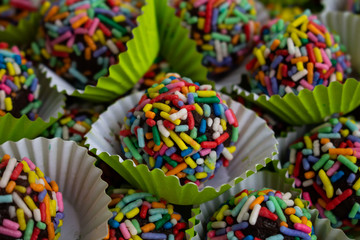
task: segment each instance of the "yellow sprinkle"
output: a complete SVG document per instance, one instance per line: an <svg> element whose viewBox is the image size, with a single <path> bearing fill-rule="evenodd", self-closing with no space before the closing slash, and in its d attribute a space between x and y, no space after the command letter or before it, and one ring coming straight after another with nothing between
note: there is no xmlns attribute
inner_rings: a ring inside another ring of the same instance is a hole
<svg viewBox="0 0 360 240"><path fill-rule="evenodd" d="M290 35L290 36L293 41L295 45L295 46L300 47L302 46L300 45L302 45L300 40L298 36L295 32L292 32Z"/></svg>
<svg viewBox="0 0 360 240"><path fill-rule="evenodd" d="M153 105L151 104L146 104L143 109L143 112L146 112L151 110Z"/></svg>
<svg viewBox="0 0 360 240"><path fill-rule="evenodd" d="M6 65L10 76L15 76L16 73L14 68L11 62L7 62Z"/></svg>
<svg viewBox="0 0 360 240"><path fill-rule="evenodd" d="M50 215L53 217L57 216L56 215L56 200L50 200L50 207L51 205L50 210Z"/></svg>
<svg viewBox="0 0 360 240"><path fill-rule="evenodd" d="M195 177L198 179L202 179L207 177L207 173L205 172L199 172L195 174Z"/></svg>
<svg viewBox="0 0 360 240"><path fill-rule="evenodd" d="M174 142L169 138L164 136L160 133L160 136L162 140L165 144L166 146L170 148L170 147L174 146Z"/></svg>
<svg viewBox="0 0 360 240"><path fill-rule="evenodd" d="M153 168L155 166L155 162L156 162L154 158L153 157L149 157L149 163L151 168Z"/></svg>
<svg viewBox="0 0 360 240"><path fill-rule="evenodd" d="M1 80L3 76L6 72L6 70L4 69L0 69L0 78Z"/></svg>
<svg viewBox="0 0 360 240"><path fill-rule="evenodd" d="M45 1L42 5L40 11L40 15L44 15L47 11L51 5L52 4L48 1Z"/></svg>
<svg viewBox="0 0 360 240"><path fill-rule="evenodd" d="M27 71L29 75L30 75L34 74L34 70L32 68L28 68L28 71Z"/></svg>
<svg viewBox="0 0 360 240"><path fill-rule="evenodd" d="M202 47L202 50L207 51L213 51L214 49L214 47L212 45L208 44L204 44L200 47Z"/></svg>
<svg viewBox="0 0 360 240"><path fill-rule="evenodd" d="M234 153L236 150L236 146L230 146L232 147L227 147L227 148L230 153Z"/></svg>
<svg viewBox="0 0 360 240"><path fill-rule="evenodd" d="M298 71L302 71L304 68L303 62L298 62L296 63L297 69Z"/></svg>
<svg viewBox="0 0 360 240"><path fill-rule="evenodd" d="M195 107L195 110L198 114L202 116L203 114L203 109L196 103L192 105L196 106Z"/></svg>
<svg viewBox="0 0 360 240"><path fill-rule="evenodd" d="M189 92L195 93L196 89L195 86L189 86Z"/></svg>
<svg viewBox="0 0 360 240"><path fill-rule="evenodd" d="M136 193L136 190L134 189L129 189L128 191L128 195L130 195Z"/></svg>
<svg viewBox="0 0 360 240"><path fill-rule="evenodd" d="M304 136L304 141L307 149L312 149L313 148L311 138L308 136Z"/></svg>
<svg viewBox="0 0 360 240"><path fill-rule="evenodd" d="M342 82L343 80L343 74L340 72L336 72L336 77L337 81Z"/></svg>
<svg viewBox="0 0 360 240"><path fill-rule="evenodd" d="M166 174L168 172L168 168L167 170L166 166L164 166L160 169Z"/></svg>
<svg viewBox="0 0 360 240"><path fill-rule="evenodd" d="M354 156L344 156L352 162L355 163L357 162L357 158Z"/></svg>
<svg viewBox="0 0 360 240"><path fill-rule="evenodd" d="M30 172L31 170L26 161L25 162L24 160L20 162L23 164L23 171L26 173Z"/></svg>
<svg viewBox="0 0 360 240"><path fill-rule="evenodd" d="M73 119L71 117L68 117L61 119L60 122L61 125L64 125L71 121Z"/></svg>
<svg viewBox="0 0 360 240"><path fill-rule="evenodd" d="M200 150L201 146L197 142L184 132L181 132L180 134L180 138L182 139L195 150L197 151Z"/></svg>
<svg viewBox="0 0 360 240"><path fill-rule="evenodd" d="M207 167L211 170L215 170L215 162L213 162L209 161L208 157L204 162Z"/></svg>
<svg viewBox="0 0 360 240"><path fill-rule="evenodd" d="M169 121L175 124L176 125L180 125L181 121L182 120L178 119L174 121L171 120L170 116L167 112L161 111L160 114L160 116Z"/></svg>
<svg viewBox="0 0 360 240"><path fill-rule="evenodd" d="M61 233L59 231L55 236L54 240L58 240L61 236Z"/></svg>
<svg viewBox="0 0 360 240"><path fill-rule="evenodd" d="M26 188L24 186L16 185L14 189L19 192L22 193L26 193Z"/></svg>
<svg viewBox="0 0 360 240"><path fill-rule="evenodd" d="M20 225L19 229L22 231L24 231L26 228L26 223L24 214L24 210L20 208L19 207L16 211L17 218L18 220L18 224Z"/></svg>
<svg viewBox="0 0 360 240"><path fill-rule="evenodd" d="M133 209L125 214L128 219L130 219L136 216L140 211L141 210L137 207Z"/></svg>
<svg viewBox="0 0 360 240"><path fill-rule="evenodd" d="M211 36L210 34L207 34L203 36L203 39L206 41L210 41L212 37Z"/></svg>
<svg viewBox="0 0 360 240"><path fill-rule="evenodd" d="M195 161L190 157L186 157L184 160L186 164L190 167L194 169L195 167L196 169L197 165Z"/></svg>
<svg viewBox="0 0 360 240"><path fill-rule="evenodd" d="M6 97L5 100L5 110L8 111L12 111L13 107L12 103L12 99L10 97Z"/></svg>
<svg viewBox="0 0 360 240"><path fill-rule="evenodd" d="M198 96L201 97L212 97L216 96L216 92L214 91L208 91L200 90L198 91L197 92Z"/></svg>
<svg viewBox="0 0 360 240"><path fill-rule="evenodd" d="M29 183L36 183L36 176L35 172L31 171L28 173L28 179Z"/></svg>
<svg viewBox="0 0 360 240"><path fill-rule="evenodd" d="M153 93L157 92L166 85L162 84L160 84L156 86L148 89L148 93Z"/></svg>
<svg viewBox="0 0 360 240"><path fill-rule="evenodd" d="M168 204L167 206L168 210L168 212L170 215L173 214L174 210L174 206L172 204Z"/></svg>
<svg viewBox="0 0 360 240"><path fill-rule="evenodd" d="M301 219L295 215L291 214L293 215L290 215L290 220L294 223L302 223Z"/></svg>
<svg viewBox="0 0 360 240"><path fill-rule="evenodd" d="M325 190L327 197L331 199L333 196L334 190L330 180L323 169L321 169L318 174L321 180L322 181L325 188Z"/></svg>
<svg viewBox="0 0 360 240"><path fill-rule="evenodd" d="M217 221L222 221L224 218L224 213L228 208L229 210L229 206L226 204L222 206L215 218L216 218Z"/></svg>
<svg viewBox="0 0 360 240"><path fill-rule="evenodd" d="M55 44L53 47L55 51L70 53L74 52L73 51L73 49L68 47L64 45Z"/></svg>
<svg viewBox="0 0 360 240"><path fill-rule="evenodd" d="M322 63L323 61L323 59L320 51L319 48L315 47L314 46L314 51L315 57L317 62Z"/></svg>
<svg viewBox="0 0 360 240"><path fill-rule="evenodd" d="M169 129L170 135L170 136L179 147L182 151L187 149L188 147L186 145L182 140L174 131L170 130Z"/></svg>
<svg viewBox="0 0 360 240"><path fill-rule="evenodd" d="M300 31L305 33L307 30L308 25L309 21L310 20L306 20L301 26Z"/></svg>
<svg viewBox="0 0 360 240"><path fill-rule="evenodd" d="M303 23L308 19L306 14L303 15L294 20L291 24L292 26L297 27L301 25Z"/></svg>
<svg viewBox="0 0 360 240"><path fill-rule="evenodd" d="M34 210L38 208L37 207L36 205L30 196L26 195L28 196L25 196L23 200L24 200L24 201L32 212Z"/></svg>
<svg viewBox="0 0 360 240"><path fill-rule="evenodd" d="M126 17L125 16L120 14L121 15L118 15L114 17L113 18L114 21L117 22L122 22L126 20Z"/></svg>
<svg viewBox="0 0 360 240"><path fill-rule="evenodd" d="M325 33L325 42L328 47L331 47L332 44L330 34L328 31Z"/></svg>
<svg viewBox="0 0 360 240"><path fill-rule="evenodd" d="M262 51L258 49L259 50L255 50L255 55L257 58L260 65L265 65L266 62L265 61Z"/></svg>
<svg viewBox="0 0 360 240"><path fill-rule="evenodd" d="M134 240L142 240L142 238L137 235L133 235L132 238ZM130 240L130 239L129 238L129 240Z"/></svg>
<svg viewBox="0 0 360 240"><path fill-rule="evenodd" d="M153 103L153 107L161 110L167 112L165 113L169 113L171 111L171 107L170 106L163 103L161 103L155 102L157 103Z"/></svg>
<svg viewBox="0 0 360 240"><path fill-rule="evenodd" d="M44 173L37 167L36 166L35 171L36 173L39 178L45 177Z"/></svg>
<svg viewBox="0 0 360 240"><path fill-rule="evenodd" d="M359 177L353 186L353 188L356 192L360 187L360 179Z"/></svg>
<svg viewBox="0 0 360 240"><path fill-rule="evenodd" d="M61 227L63 224L63 220L61 219L60 218L58 227Z"/></svg>
<svg viewBox="0 0 360 240"><path fill-rule="evenodd" d="M198 18L197 26L199 30L200 28L201 30L204 29L205 19L203 18Z"/></svg>
<svg viewBox="0 0 360 240"><path fill-rule="evenodd" d="M225 132L227 129L226 123L225 119L221 119L220 122L220 124Z"/></svg>
<svg viewBox="0 0 360 240"><path fill-rule="evenodd" d="M349 134L350 133L348 129L343 129L345 130L340 130L340 132L343 137L347 137Z"/></svg>
<svg viewBox="0 0 360 240"><path fill-rule="evenodd" d="M47 52L45 48L42 48L40 51L42 55L45 59L50 59L51 57L51 55Z"/></svg>

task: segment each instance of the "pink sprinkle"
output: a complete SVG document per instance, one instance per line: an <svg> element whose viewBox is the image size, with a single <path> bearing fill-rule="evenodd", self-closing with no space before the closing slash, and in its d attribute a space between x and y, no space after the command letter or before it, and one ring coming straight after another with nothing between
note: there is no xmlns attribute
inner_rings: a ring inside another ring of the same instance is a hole
<svg viewBox="0 0 360 240"><path fill-rule="evenodd" d="M250 51L247 49L242 49L237 52L237 56L241 56L248 53Z"/></svg>
<svg viewBox="0 0 360 240"><path fill-rule="evenodd" d="M291 54L290 55L289 54L285 60L288 62L293 58L295 57L293 56L295 55Z"/></svg>
<svg viewBox="0 0 360 240"><path fill-rule="evenodd" d="M149 202L145 201L141 204L150 208L151 208L151 204Z"/></svg>
<svg viewBox="0 0 360 240"><path fill-rule="evenodd" d="M11 48L12 52L13 52L19 55L20 55L20 51L18 47L16 46L14 46Z"/></svg>
<svg viewBox="0 0 360 240"><path fill-rule="evenodd" d="M94 20L93 20L88 32L89 35L92 36L93 36L94 33L99 23L100 22L98 18L94 18Z"/></svg>
<svg viewBox="0 0 360 240"><path fill-rule="evenodd" d="M318 40L316 36L311 32L309 31L307 34L309 39L313 42L315 43L319 41Z"/></svg>
<svg viewBox="0 0 360 240"><path fill-rule="evenodd" d="M26 192L28 195L32 193L32 191L31 187L27 187L26 190Z"/></svg>
<svg viewBox="0 0 360 240"><path fill-rule="evenodd" d="M310 233L311 232L311 228L304 224L299 223L295 223L294 226L294 228L301 231L306 233Z"/></svg>
<svg viewBox="0 0 360 240"><path fill-rule="evenodd" d="M194 183L198 186L200 186L200 181L198 180L197 179Z"/></svg>
<svg viewBox="0 0 360 240"><path fill-rule="evenodd" d="M311 21L317 19L317 16L316 15L312 15L308 17L308 20Z"/></svg>
<svg viewBox="0 0 360 240"><path fill-rule="evenodd" d="M268 23L269 26L271 26L277 23L279 19L275 18L277 19L270 20Z"/></svg>
<svg viewBox="0 0 360 240"><path fill-rule="evenodd" d="M225 111L225 115L230 125L234 125L233 124L235 121L231 113L230 109L228 109Z"/></svg>
<svg viewBox="0 0 360 240"><path fill-rule="evenodd" d="M31 93L29 93L28 96L28 100L29 102L33 102L34 98L34 95Z"/></svg>
<svg viewBox="0 0 360 240"><path fill-rule="evenodd" d="M88 30L84 28L79 28L75 29L74 33L77 34L87 34L88 32Z"/></svg>
<svg viewBox="0 0 360 240"><path fill-rule="evenodd" d="M22 160L26 162L31 170L35 170L36 166L35 165L29 158L25 157L23 157Z"/></svg>
<svg viewBox="0 0 360 240"><path fill-rule="evenodd" d="M216 234L215 230L212 230L207 233L208 238L212 238L216 236Z"/></svg>
<svg viewBox="0 0 360 240"><path fill-rule="evenodd" d="M336 161L334 165L333 163L333 166L326 172L327 176L331 177L339 168L341 166L341 162L337 161L337 163Z"/></svg>
<svg viewBox="0 0 360 240"><path fill-rule="evenodd" d="M315 67L320 69L327 70L329 69L329 66L328 65L317 62L315 63Z"/></svg>
<svg viewBox="0 0 360 240"><path fill-rule="evenodd" d="M313 206L310 196L311 195L307 192L303 192L303 199L309 202L309 207Z"/></svg>
<svg viewBox="0 0 360 240"><path fill-rule="evenodd" d="M150 102L150 99L147 99L145 100L138 105L135 109L135 111L140 111L142 108L143 110L143 108L146 104Z"/></svg>
<svg viewBox="0 0 360 240"><path fill-rule="evenodd" d="M336 71L341 72L343 75L344 71L342 67L338 62L336 65Z"/></svg>
<svg viewBox="0 0 360 240"><path fill-rule="evenodd" d="M302 186L300 185L302 184L300 179L296 178L295 179L295 185L298 187Z"/></svg>
<svg viewBox="0 0 360 240"><path fill-rule="evenodd" d="M58 207L59 212L63 212L64 210L63 197L61 192L57 192L56 195Z"/></svg>
<svg viewBox="0 0 360 240"><path fill-rule="evenodd" d="M158 158L156 157L159 156L159 152L156 152L153 157L154 159Z"/></svg>
<svg viewBox="0 0 360 240"><path fill-rule="evenodd" d="M84 4L80 6L75 9L75 10L88 9L91 7L90 4Z"/></svg>
<svg viewBox="0 0 360 240"><path fill-rule="evenodd" d="M302 79L300 82L301 85L305 88L310 89L308 90L313 90L314 86L306 81L307 80Z"/></svg>
<svg viewBox="0 0 360 240"><path fill-rule="evenodd" d="M4 84L0 84L0 89L4 90L7 95L9 95L11 92L11 88Z"/></svg>
<svg viewBox="0 0 360 240"><path fill-rule="evenodd" d="M323 50L325 49L320 48L322 49L320 49L323 60L325 64L329 67L333 66L332 65L332 64L327 55L325 51Z"/></svg>
<svg viewBox="0 0 360 240"><path fill-rule="evenodd" d="M357 151L359 150L355 151L355 149L353 154L356 158L360 158L360 152Z"/></svg>
<svg viewBox="0 0 360 240"><path fill-rule="evenodd" d="M120 10L121 9L117 6L114 6L112 9L113 12L119 12Z"/></svg>
<svg viewBox="0 0 360 240"><path fill-rule="evenodd" d="M196 0L198 1L194 2L193 6L195 7L193 8L197 8L204 4L208 2L208 0Z"/></svg>
<svg viewBox="0 0 360 240"><path fill-rule="evenodd" d="M317 202L316 205L315 205L317 209L319 212L320 217L322 218L326 218L325 213L324 215L324 210Z"/></svg>
<svg viewBox="0 0 360 240"><path fill-rule="evenodd" d="M166 151L168 148L164 143L163 145L159 152L160 152L160 155L164 155Z"/></svg>
<svg viewBox="0 0 360 240"><path fill-rule="evenodd" d="M71 48L73 45L75 41L75 35L74 35L68 40L66 46L67 44L67 47Z"/></svg>
<svg viewBox="0 0 360 240"><path fill-rule="evenodd" d="M360 143L358 142L356 142L355 141L354 146L360 148Z"/></svg>
<svg viewBox="0 0 360 240"><path fill-rule="evenodd" d="M203 149L200 151L200 155L203 156L204 156L210 153L211 151L211 149L207 148L208 149Z"/></svg>
<svg viewBox="0 0 360 240"><path fill-rule="evenodd" d="M166 88L171 89L178 87L182 87L186 85L185 84L184 82L175 82L177 83L173 83L166 85Z"/></svg>
<svg viewBox="0 0 360 240"><path fill-rule="evenodd" d="M282 194L280 192L276 192L275 195L276 196L280 198L281 200L282 198Z"/></svg>
<svg viewBox="0 0 360 240"><path fill-rule="evenodd" d="M327 86L328 86L328 80L324 80L322 84L322 85Z"/></svg>
<svg viewBox="0 0 360 240"><path fill-rule="evenodd" d="M267 76L265 76L265 80L266 88L268 92L268 95L271 96L273 95L272 87L271 86L270 78Z"/></svg>
<svg viewBox="0 0 360 240"><path fill-rule="evenodd" d="M88 15L86 14L88 13L85 12L81 13L73 17L68 21L72 24L84 16Z"/></svg>
<svg viewBox="0 0 360 240"><path fill-rule="evenodd" d="M58 37L51 42L51 45L54 45L62 42L71 37L72 35L70 31L65 32L63 35L62 35Z"/></svg>
<svg viewBox="0 0 360 240"><path fill-rule="evenodd" d="M7 236L9 236L15 238L19 238L23 235L22 234L20 231L16 230L17 231L9 229L2 226L0 226L0 234Z"/></svg>
<svg viewBox="0 0 360 240"><path fill-rule="evenodd" d="M3 219L3 226L13 230L17 230L19 228L19 224L16 222L12 221L8 219Z"/></svg>
<svg viewBox="0 0 360 240"><path fill-rule="evenodd" d="M125 239L130 239L131 236L125 224L126 223L121 223L119 227L120 230L122 234Z"/></svg>

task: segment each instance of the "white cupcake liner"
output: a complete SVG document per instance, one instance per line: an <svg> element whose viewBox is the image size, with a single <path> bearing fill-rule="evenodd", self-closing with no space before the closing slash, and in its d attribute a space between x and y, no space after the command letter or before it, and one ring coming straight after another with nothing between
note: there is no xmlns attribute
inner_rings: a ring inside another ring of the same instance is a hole
<svg viewBox="0 0 360 240"><path fill-rule="evenodd" d="M239 122L239 139L236 144L237 150L233 154L235 158L231 161L229 166L220 168L217 172L214 178L204 183L204 188L200 190L195 184L191 183L181 186L177 176L167 176L159 169L155 169L149 172L148 167L142 164L137 166L130 160L124 160L119 155L121 149L119 140L116 137L119 133L124 118L127 112L137 104L143 94L144 93L140 92L119 100L109 107L107 111L101 114L97 122L93 124L90 132L84 136L86 139L85 144L89 149L112 167L129 182L136 187L143 190L162 197L175 204L189 204L200 203L212 199L228 189L236 183L249 176L261 168L267 163L273 160L277 152L277 143L273 131L268 128L264 120L256 116L256 113L244 107L239 103L230 99L230 97L223 95L223 99L227 101L229 107L232 108ZM169 184L164 187L165 183Z"/></svg>
<svg viewBox="0 0 360 240"><path fill-rule="evenodd" d="M347 10L348 4L348 0L322 0L322 3L324 7L323 12L334 11L343 11Z"/></svg>
<svg viewBox="0 0 360 240"><path fill-rule="evenodd" d="M62 239L101 239L105 238L108 232L108 227L107 222L112 215L107 206L110 201L110 197L106 195L105 190L107 185L100 177L102 171L94 166L95 158L90 156L86 148L80 147L74 142L70 141L64 141L57 138L53 139L37 138L33 140L23 139L17 142L8 141L0 146L0 155L8 154L12 157L19 159L27 157L49 177L57 183L64 199L64 209L65 217L61 232Z"/></svg>
<svg viewBox="0 0 360 240"><path fill-rule="evenodd" d="M194 220L200 221L192 229L187 231L187 238L189 239L196 240L205 239L206 231L206 225L210 218L220 205L242 190L247 189L252 189L259 190L263 188L270 188L284 192L291 192L293 196L299 196L299 192L292 188L292 184L293 180L284 178L284 171L277 173L273 173L265 171L254 174L245 180L239 183L218 197L199 206L201 212L189 221L194 224ZM318 240L329 240L334 239L338 240L340 239L345 240L349 239L342 230L332 228L328 219L318 219L318 210L310 210L311 215L316 235Z"/></svg>

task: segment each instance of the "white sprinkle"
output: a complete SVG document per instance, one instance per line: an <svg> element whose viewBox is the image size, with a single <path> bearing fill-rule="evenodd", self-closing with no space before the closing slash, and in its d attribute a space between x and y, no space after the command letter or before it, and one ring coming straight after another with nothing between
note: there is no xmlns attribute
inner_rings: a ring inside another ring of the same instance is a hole
<svg viewBox="0 0 360 240"><path fill-rule="evenodd" d="M304 70L298 72L293 75L292 75L291 79L292 77L292 80L296 82L302 78L307 75L308 71L306 69L302 69Z"/></svg>
<svg viewBox="0 0 360 240"><path fill-rule="evenodd" d="M250 216L249 221L250 225L255 225L257 221L259 214L260 208L261 210L261 206L260 204L256 204L253 209Z"/></svg>

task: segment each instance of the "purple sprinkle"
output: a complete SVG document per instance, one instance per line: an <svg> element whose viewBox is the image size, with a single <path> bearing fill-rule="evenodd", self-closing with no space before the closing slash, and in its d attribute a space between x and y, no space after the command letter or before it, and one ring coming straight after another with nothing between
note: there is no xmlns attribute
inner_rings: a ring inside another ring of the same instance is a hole
<svg viewBox="0 0 360 240"><path fill-rule="evenodd" d="M84 44L82 42L78 42L80 43L77 43L78 48L80 52L84 50L85 48Z"/></svg>
<svg viewBox="0 0 360 240"><path fill-rule="evenodd" d="M110 17L115 17L115 13L112 11L107 9L101 8L96 8L94 9L95 13L99 14L108 15Z"/></svg>
<svg viewBox="0 0 360 240"><path fill-rule="evenodd" d="M168 149L167 149L165 153L167 155L165 156L170 156L176 152L176 147L172 147Z"/></svg>
<svg viewBox="0 0 360 240"><path fill-rule="evenodd" d="M11 88L12 90L13 91L17 91L18 89L18 88L11 80L7 79L5 82L5 84Z"/></svg>
<svg viewBox="0 0 360 240"><path fill-rule="evenodd" d="M347 183L350 184L352 184L354 181L356 177L357 176L353 173L352 173L348 176L347 181Z"/></svg>
<svg viewBox="0 0 360 240"><path fill-rule="evenodd" d="M188 99L188 104L192 105L192 104L196 103L194 101L194 95L191 93L190 93L187 95Z"/></svg>
<svg viewBox="0 0 360 240"><path fill-rule="evenodd" d="M342 126L342 125L339 121L333 128L332 132L335 133L337 133L341 130Z"/></svg>
<svg viewBox="0 0 360 240"><path fill-rule="evenodd" d="M357 137L353 135L350 135L346 138L349 140L353 142L360 142L360 138Z"/></svg>
<svg viewBox="0 0 360 240"><path fill-rule="evenodd" d="M248 222L241 222L241 223L233 225L234 226L231 226L232 231L236 231L246 229L248 226L249 225Z"/></svg>
<svg viewBox="0 0 360 240"><path fill-rule="evenodd" d="M102 46L102 47L93 52L93 56L94 58L98 58L99 56L103 54L107 51L107 47L106 46Z"/></svg>
<svg viewBox="0 0 360 240"><path fill-rule="evenodd" d="M314 163L318 161L320 159L311 155L309 155L307 159L309 162Z"/></svg>
<svg viewBox="0 0 360 240"><path fill-rule="evenodd" d="M203 172L204 170L204 168L200 166L197 166L195 169L196 172Z"/></svg>
<svg viewBox="0 0 360 240"><path fill-rule="evenodd" d="M150 232L146 233L142 233L141 236L142 239L155 239L155 240L159 239L163 240L161 239L167 239L167 238L166 234L158 233L153 233Z"/></svg>

